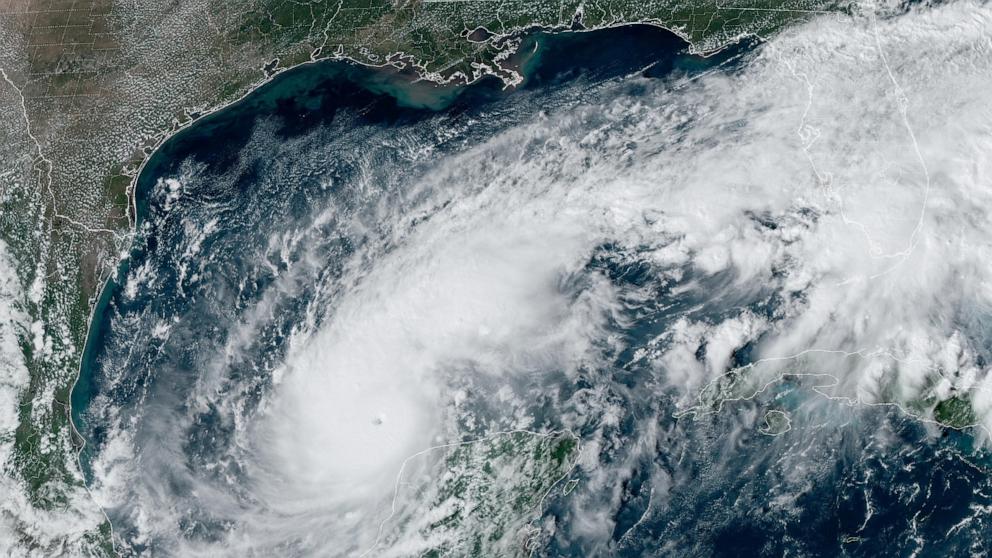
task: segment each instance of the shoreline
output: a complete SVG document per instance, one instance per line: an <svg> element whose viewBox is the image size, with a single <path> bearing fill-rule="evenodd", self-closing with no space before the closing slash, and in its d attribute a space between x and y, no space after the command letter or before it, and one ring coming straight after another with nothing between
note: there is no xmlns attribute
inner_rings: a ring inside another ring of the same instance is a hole
<svg viewBox="0 0 992 558"><path fill-rule="evenodd" d="M177 127L160 133L161 137L150 149L135 170L127 187L129 228L128 235L135 232L137 214L135 188L139 179L147 164L159 151L162 146L194 124L245 100L286 73L320 63L340 63L397 76L412 68L414 72L407 84L412 85L423 82L438 88L449 88L454 92L463 90L489 77L501 80L504 91L525 84L527 75L520 73L521 81L508 82L499 74L487 66L486 70L470 78L461 72L455 72L446 78L439 72L425 72L423 66L417 64L403 51L390 54L382 64L361 60L345 55L335 54L319 58L314 58L286 67L279 66L279 58L265 62L258 68L265 75L262 79L248 86L244 93L237 97L201 111L188 108L183 110L190 119L178 123ZM541 36L570 36L635 27L646 27L674 35L686 44L688 54L706 59L717 55L726 50L741 45L752 38L762 43L768 39L755 33L743 33L714 48L706 49L697 47L682 30L665 25L656 19L631 22L616 22L601 26L586 28L575 28L567 25L551 26L537 26L517 29L502 35L493 35L486 41L497 43L518 39L522 42L509 54L509 58L518 54L523 41ZM524 63L517 63L505 68L514 72L520 72ZM826 15L832 12L818 12ZM323 49L319 46L314 52Z"/></svg>
<svg viewBox="0 0 992 558"><path fill-rule="evenodd" d="M190 118L161 133L135 170L126 190L128 199L128 230L123 233L129 241L125 253L108 266L110 270L91 299L82 351L70 389L68 400L70 435L74 443L76 465L83 476L85 488L89 491L90 470L84 463L90 440L83 435L77 423L77 413L86 408L92 395L89 386L90 380L83 375L93 359L94 344L100 339L101 326L98 322L120 286L117 281L129 264L134 241L144 217L140 212L141 182L146 172L172 141L230 109L256 97L258 93L289 75L323 64L337 68L343 78L372 93L390 97L400 106L434 112L445 110L470 90L492 77L500 81L501 91L508 95L527 84L542 64L538 55L535 67L529 67L540 47L542 39L587 39L588 34L613 32L629 28L641 28L650 33L658 32L678 39L689 56L707 59L734 48L751 49L756 45L748 45L748 39L756 38L759 45L765 41L756 35L745 35L711 50L701 51L679 31L654 22L623 22L599 27L577 29L566 26L528 28L490 40L518 40L510 57L513 70L520 72L520 80L511 84L499 73L490 68L470 78L458 72L446 78L421 72L421 68L400 58L391 57L379 64L336 55L312 59L287 67L271 67L278 59L264 63L258 68L266 75L235 98L200 111L188 108L183 111ZM378 82L361 82L348 75L349 70L363 72L370 78L383 78ZM402 96L404 87L413 93L437 93L433 104L416 95ZM76 405L77 391L84 381L87 385L86 402ZM532 51L521 54L525 45L534 47Z"/></svg>

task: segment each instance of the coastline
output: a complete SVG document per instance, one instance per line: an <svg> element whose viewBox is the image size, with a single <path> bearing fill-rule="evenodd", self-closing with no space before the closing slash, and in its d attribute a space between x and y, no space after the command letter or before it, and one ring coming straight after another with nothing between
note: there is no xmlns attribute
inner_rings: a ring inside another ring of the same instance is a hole
<svg viewBox="0 0 992 558"><path fill-rule="evenodd" d="M395 57L378 64L337 56L314 58L290 67L272 67L273 60L260 67L266 76L234 99L200 111L186 111L190 118L163 133L138 166L127 187L129 229L126 233L132 243L145 217L148 192L157 179L156 168L168 159L170 149L190 134L202 133L205 127L222 120L233 108L264 104L278 97L278 85L298 75L314 72L312 77L341 79L374 95L391 98L400 108L420 110L427 114L445 110L468 93L496 99L532 84L542 87L547 77L540 73L549 64L543 58L549 43L559 42L596 46L590 39L597 33L609 34L623 32L651 37L668 50L674 44L680 44L683 57L689 60L707 59L729 53L728 59L736 58L738 51L749 51L762 41L749 42L746 37L711 51L700 51L679 32L653 22L634 22L587 29L563 27L543 28L538 27L518 31L519 41L509 62L520 74L520 82L509 83L493 70L462 80L456 76L437 80L410 70L412 66ZM88 440L83 433L84 413L93 394L92 368L96 365L96 350L105 333L106 312L120 287L118 280L128 272L133 246L129 246L127 253L114 263L92 300L82 353L70 391L68 410L78 465L88 483L91 476L87 452ZM589 69L603 60L569 60L567 67ZM636 68L648 77L656 77L649 72L652 65ZM563 70L552 63L551 72Z"/></svg>
<svg viewBox="0 0 992 558"><path fill-rule="evenodd" d="M127 188L129 230L125 233L129 239L126 255L113 263L107 276L102 282L92 301L88 318L83 349L70 390L69 409L71 436L77 447L76 456L78 466L88 477L88 467L84 467L86 440L79 427L83 419L82 412L89 400L92 385L86 373L88 365L94 364L92 353L102 334L101 316L110 304L114 295L120 287L117 279L126 274L129 268L133 241L143 220L145 207L141 203L142 196L148 192L140 186L154 187L155 180L148 180L148 172L152 170L171 142L180 141L185 133L210 122L211 118L222 117L226 111L255 98L257 93L298 71L306 71L308 67L322 64L345 70L349 68L360 68L369 73L369 77L377 76L396 80L393 91L381 84L378 91L400 101L400 73L389 71L390 65L374 66L343 59L328 58L308 61L288 68L281 68L273 72L235 99L205 111L196 113L196 117L184 122L164 136L143 159ZM466 86L437 86L451 102ZM445 105L430 110L441 110ZM78 388L85 388L84 393Z"/></svg>
<svg viewBox="0 0 992 558"><path fill-rule="evenodd" d="M264 63L258 68L265 77L246 88L244 92L235 98L201 109L194 107L185 109L188 120L176 123L176 127L162 132L134 172L127 188L128 203L129 233L133 234L136 227L136 198L134 189L147 164L163 145L193 125L216 113L242 102L286 73L319 63L341 63L399 77L407 76L409 80L405 85L414 85L423 81L433 87L447 89L448 94L455 94L488 78L500 79L505 90L524 85L527 79L526 60L516 60L525 41L542 36L564 37L641 27L673 35L686 44L688 54L704 59L716 56L730 49L740 48L749 42L764 43L768 38L755 33L742 34L710 49L696 45L683 30L665 25L656 19L630 22L617 22L588 28L571 25L538 26L516 29L501 35L492 34L487 40L496 43L517 40L521 41L507 57L512 62L504 67L520 74L520 81L507 81L499 73L488 68L470 78L458 71L445 78L440 72L429 72L403 52L392 53L380 64L340 54L318 57L311 56L309 60L286 67L279 66L279 57ZM322 46L313 52L322 51Z"/></svg>

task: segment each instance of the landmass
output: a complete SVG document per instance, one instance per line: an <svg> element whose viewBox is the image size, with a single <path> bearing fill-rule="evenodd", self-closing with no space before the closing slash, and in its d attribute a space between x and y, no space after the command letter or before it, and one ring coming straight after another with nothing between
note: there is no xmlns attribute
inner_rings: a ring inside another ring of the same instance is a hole
<svg viewBox="0 0 992 558"><path fill-rule="evenodd" d="M736 402L757 401L762 398L774 398L777 393L791 389L807 389L821 396L852 406L882 406L893 407L905 414L923 422L935 424L942 428L961 430L976 428L987 431L979 419L972 404L972 392L968 390L956 391L944 383L935 381L932 377L916 388L916 393L908 397L894 385L883 385L881 392L866 398L848 386L842 387L839 377L824 371L851 365L850 361L872 358L889 359L889 355L810 351L822 359L815 364L805 355L756 362L731 368L710 382L700 390L693 405L679 411L675 416L703 416L720 412L727 406ZM791 421L783 411L769 410L764 416L764 426L758 426L759 432L780 434L791 428ZM825 352L828 358L826 363L822 360Z"/></svg>
<svg viewBox="0 0 992 558"><path fill-rule="evenodd" d="M402 499L418 501L420 511L398 525L388 525L395 536L420 540L419 544L407 542L412 554L437 557L446 556L528 556L541 531L535 523L550 492L559 486L575 466L579 451L579 439L570 432L539 433L526 431L512 431L493 435L480 440L442 447L444 472L442 478L402 476L397 484L397 490L403 489ZM431 457L433 452L427 451L416 456L422 459Z"/></svg>

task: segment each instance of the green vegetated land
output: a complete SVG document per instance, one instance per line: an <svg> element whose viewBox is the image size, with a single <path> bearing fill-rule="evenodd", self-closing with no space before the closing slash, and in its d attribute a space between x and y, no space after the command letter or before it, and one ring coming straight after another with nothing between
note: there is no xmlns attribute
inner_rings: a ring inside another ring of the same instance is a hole
<svg viewBox="0 0 992 558"><path fill-rule="evenodd" d="M574 467L579 454L579 441L575 435L565 432L545 434L532 432L516 431L496 435L477 441L448 448L442 460L443 473L439 478L429 472L422 479L404 478L402 485L407 488L400 498L418 502L417 513L410 513L405 521L392 527L397 536L408 537L414 534L422 543L415 553L420 556L453 557L526 556L541 530L535 525L547 498L564 490L566 479Z"/></svg>
<svg viewBox="0 0 992 558"><path fill-rule="evenodd" d="M663 26L685 37L697 52L714 51L750 35L765 36L820 11L841 9L837 2L809 0L721 0L497 1L261 0L240 2L204 0L114 2L110 0L8 0L0 4L0 108L6 117L0 128L0 236L13 260L21 293L15 304L24 317L17 330L30 381L20 398L20 424L15 433L0 434L0 442L13 444L13 457L3 474L24 490L23 519L16 511L8 521L24 542L42 553L109 554L107 526L98 522L84 535L66 540L39 534L28 521L32 509L86 519L100 514L83 490L69 417L69 396L83 349L89 316L99 289L131 241L130 188L141 164L168 136L197 117L240 96L267 78L275 58L283 68L313 59L344 58L367 64L403 66L432 81L461 83L492 73L512 85L520 78L508 60L522 35L533 29L589 29L640 22Z"/></svg>
<svg viewBox="0 0 992 558"><path fill-rule="evenodd" d="M744 36L770 34L783 26L814 13L836 8L835 4L805 0L682 1L676 0L524 1L482 1L338 2L329 8L323 3L302 3L285 0L263 0L229 27L231 44L277 41L296 51L290 63L312 55L311 47L319 49L318 56L341 56L374 64L393 61L411 64L421 72L437 80L470 80L490 72L510 81L515 80L513 69L505 65L507 55L514 47L513 37L528 29L594 29L634 22L652 23L676 32L691 43L697 52L716 50Z"/></svg>

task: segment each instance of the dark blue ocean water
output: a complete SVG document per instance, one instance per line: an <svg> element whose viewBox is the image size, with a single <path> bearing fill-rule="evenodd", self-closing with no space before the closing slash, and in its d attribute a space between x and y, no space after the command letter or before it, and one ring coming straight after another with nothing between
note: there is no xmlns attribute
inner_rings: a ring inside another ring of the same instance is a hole
<svg viewBox="0 0 992 558"><path fill-rule="evenodd" d="M616 30L560 35L538 34L527 39L520 49L519 65L527 80L523 86L508 92L497 78L486 78L470 86L439 87L391 70L377 70L335 61L305 65L280 74L246 98L214 114L204 117L160 146L146 164L135 186L137 236L134 249L101 293L90 330L79 377L72 394L73 420L85 436L87 406L99 387L99 365L115 315L129 312L131 302L124 299L121 283L132 269L153 258L163 233L141 229L150 216L162 211L156 204L156 187L161 178L175 175L192 160L220 176L247 158L244 149L262 121L272 126L272 137L281 142L333 124L340 114L346 125L378 130L414 128L440 116L452 128L479 119L485 120L467 126L466 141L479 141L507 127L562 104L581 102L584 90L595 88L599 83L634 75L653 77L696 74L723 65L730 67L753 45L744 44L707 58L689 55L685 43L672 34L650 27L637 26ZM239 173L233 192L224 185L208 196L241 197L247 195L264 198L257 188L259 160ZM294 192L280 191L276 197L296 218L310 210L311 190L320 185L300 184ZM245 207L265 205L246 198ZM167 292L174 287L165 283L159 287ZM362 149L360 141L348 148ZM138 306L152 302L139 299Z"/></svg>
<svg viewBox="0 0 992 558"><path fill-rule="evenodd" d="M458 154L503 130L557 108L598 99L605 83L621 82L625 94L636 95L644 82L629 75L665 80L715 69L731 72L746 62L751 43L708 59L688 56L680 39L657 29L634 27L592 33L532 37L520 52L534 53L520 61L528 80L519 90L506 91L492 79L459 90L409 83L405 76L338 63L312 64L284 73L242 101L201 120L166 142L151 158L138 180L136 194L138 228L132 251L102 295L94 317L79 379L72 395L73 419L86 443L80 459L90 480L111 435L127 427L142 445L168 448L143 470L172 491L160 497L162 505L190 506L176 528L188 540L218 541L228 519L197 510L185 480L189 473L239 478L238 462L215 466L230 449L236 427L214 401L235 399L250 408L270 386L270 375L286 352L286 341L308 306L336 295L317 286L332 284L362 240L336 219L306 228L315 207L357 208L368 202L360 183L378 183L382 202L431 169L431 160ZM988 457L971 449L971 434L946 431L932 437L925 427L890 408L852 408L814 395L798 379L757 400L705 417L676 419L674 402L656 391L631 356L681 314L698 311L714 319L743 307L771 315L777 303L773 293L742 293L739 300L710 301L673 296L670 285L655 282L650 265L604 244L588 262L589 271L640 297L613 326L627 348L609 355L616 366L554 388L558 398L534 403L540 426L555 428L558 404L607 377L609 397L628 412L609 433L598 457L602 467L621 471L610 490L579 487L573 495L592 509L577 511L566 496L550 500L546 513L558 527L537 556L910 556L983 555L991 534L985 509L992 504ZM159 540L135 540L134 510L125 505L108 511L125 553L170 552ZM627 443L643 416L657 416L657 431L652 452L635 452ZM793 429L775 437L760 433L763 411L770 406L789 413ZM580 524L579 511L595 513L612 523L610 536L593 535ZM217 392L189 426L170 418L187 415L204 386ZM311 261L285 294L273 279ZM431 145L433 155L427 160L409 155L417 145ZM220 370L227 381L215 384L203 379ZM187 176L176 190L162 179ZM233 334L244 324L252 336L242 339ZM749 359L744 349L736 357L741 365Z"/></svg>

